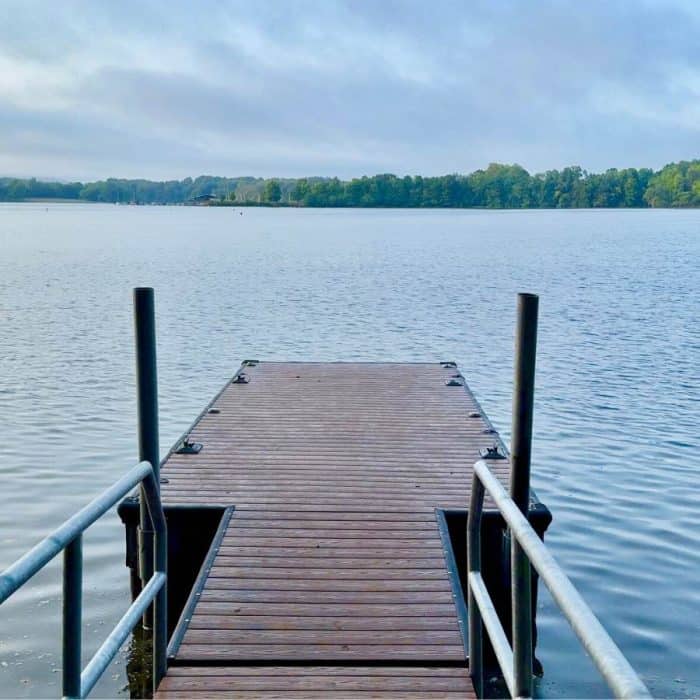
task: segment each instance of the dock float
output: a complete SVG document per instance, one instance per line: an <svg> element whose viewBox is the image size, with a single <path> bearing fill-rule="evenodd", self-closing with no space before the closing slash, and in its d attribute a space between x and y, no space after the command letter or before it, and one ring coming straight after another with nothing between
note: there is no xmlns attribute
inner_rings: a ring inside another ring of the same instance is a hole
<svg viewBox="0 0 700 700"><path fill-rule="evenodd" d="M163 507L187 504L234 508L191 612L156 697L208 697L233 693L238 697L474 697L467 671L464 632L436 509L459 509L469 502L472 464L494 445L494 432L454 364L247 362L193 425L184 442L200 450L182 454L174 450L161 467ZM510 463L506 458L493 463L493 472L507 485Z"/></svg>

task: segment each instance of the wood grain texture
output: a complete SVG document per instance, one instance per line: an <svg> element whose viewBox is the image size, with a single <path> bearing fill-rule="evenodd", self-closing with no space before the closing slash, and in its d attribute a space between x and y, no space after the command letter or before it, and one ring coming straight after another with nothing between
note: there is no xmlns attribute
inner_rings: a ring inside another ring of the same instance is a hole
<svg viewBox="0 0 700 700"><path fill-rule="evenodd" d="M218 663L223 659L232 659L249 663L293 659L297 662L339 661L376 662L385 662L389 663L398 661L419 663L433 662L464 662L464 650L460 647L449 643L438 645L424 644L420 643L420 634L416 633L415 642L393 646L385 643L373 644L369 643L357 644L341 642L326 644L316 642L305 644L242 644L238 642L188 643L188 659L195 659L199 662L214 661Z"/></svg>
<svg viewBox="0 0 700 700"><path fill-rule="evenodd" d="M434 509L466 507L470 496L471 466L481 450L494 444L494 435L468 390L444 384L457 370L436 364L310 363L263 363L244 369L250 383L228 385L213 406L219 413L204 413L188 437L204 446L197 455L170 455L163 469L165 503L236 506L177 655L177 661L162 684L157 697L385 697L473 697L471 686L464 666L464 649ZM506 460L494 464L494 473L506 483L510 466ZM391 661L416 664L392 668ZM363 661L384 664L364 667ZM328 666L341 660L343 667Z"/></svg>
<svg viewBox="0 0 700 700"><path fill-rule="evenodd" d="M158 690L158 698L235 698L392 698L406 700L425 698L451 698L469 700L475 697L466 670L452 667L355 667L312 666L300 667L278 666L260 667L241 666L237 667L172 667Z"/></svg>

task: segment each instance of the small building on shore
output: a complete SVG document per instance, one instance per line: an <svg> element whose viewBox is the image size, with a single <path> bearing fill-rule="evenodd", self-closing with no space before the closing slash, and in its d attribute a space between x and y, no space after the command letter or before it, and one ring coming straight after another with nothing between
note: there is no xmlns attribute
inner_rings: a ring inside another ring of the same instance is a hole
<svg viewBox="0 0 700 700"><path fill-rule="evenodd" d="M201 206L205 206L214 200L218 199L217 195L209 194L202 194L194 197L189 200L185 203L189 205Z"/></svg>

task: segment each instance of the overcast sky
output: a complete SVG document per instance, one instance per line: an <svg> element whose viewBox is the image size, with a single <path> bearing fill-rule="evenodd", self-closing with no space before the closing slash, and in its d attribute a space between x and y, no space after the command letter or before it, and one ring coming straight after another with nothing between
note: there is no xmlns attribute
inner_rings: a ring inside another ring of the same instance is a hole
<svg viewBox="0 0 700 700"><path fill-rule="evenodd" d="M48 2L2 0L0 22L0 175L93 179L110 176L167 179L199 174L272 176L337 175L344 177L382 172L434 174L468 172L492 162L518 162L532 172L574 164L596 171L614 166L660 166L669 161L700 157L700 1L595 0L450 2L401 0L193 2Z"/></svg>

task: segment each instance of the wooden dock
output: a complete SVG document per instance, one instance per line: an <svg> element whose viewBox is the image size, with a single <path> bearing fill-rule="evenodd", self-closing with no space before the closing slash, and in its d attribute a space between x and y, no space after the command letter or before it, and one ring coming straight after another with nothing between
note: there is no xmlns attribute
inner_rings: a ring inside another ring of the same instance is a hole
<svg viewBox="0 0 700 700"><path fill-rule="evenodd" d="M132 632L138 630L128 670L132 697L181 698L476 698L507 688L511 697L532 698L538 575L543 581L616 698L651 698L647 688L542 542L552 514L533 495L529 481L538 296L518 295L511 462L499 437L482 412L454 363L284 363L247 361L160 462L154 301L152 288L134 289L139 463L0 573L0 605L63 551L62 697L87 697ZM124 525L133 602L83 669L82 639L82 533L116 504Z"/></svg>
<svg viewBox="0 0 700 700"><path fill-rule="evenodd" d="M459 385L458 370L448 364L286 363L262 362L242 367L247 383L230 382L195 424L188 438L204 447L196 454L171 454L164 465L162 493L165 505L200 504L235 507L157 697L161 698L248 697L272 698L319 697L474 698L467 670L463 631L435 510L467 507L473 463L484 449L494 445L495 436L470 392ZM492 463L494 474L506 481L510 464L505 460Z"/></svg>

